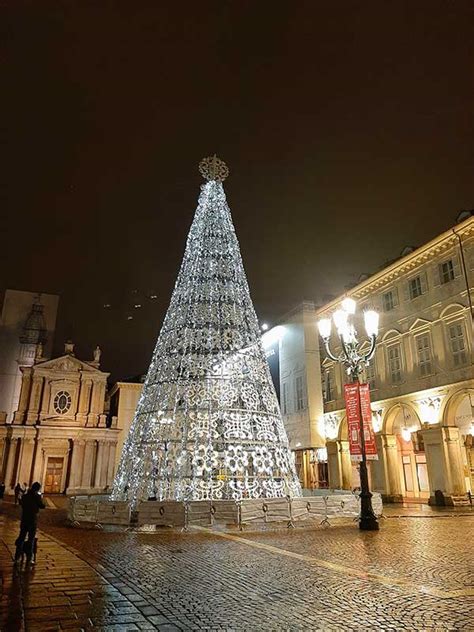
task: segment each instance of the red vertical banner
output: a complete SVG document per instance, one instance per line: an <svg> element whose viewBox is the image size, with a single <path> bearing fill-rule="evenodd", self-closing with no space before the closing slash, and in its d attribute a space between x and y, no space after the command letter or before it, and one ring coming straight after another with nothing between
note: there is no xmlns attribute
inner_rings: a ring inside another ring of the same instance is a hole
<svg viewBox="0 0 474 632"><path fill-rule="evenodd" d="M369 385L365 383L361 383L359 386L360 399L361 405L363 422L366 457L369 460L374 460L378 458L372 422L372 413L370 403L370 396Z"/></svg>
<svg viewBox="0 0 474 632"><path fill-rule="evenodd" d="M358 383L344 384L344 391L348 429L350 455L352 460L361 460L362 455L361 451L360 434L360 408L358 392L359 387Z"/></svg>
<svg viewBox="0 0 474 632"><path fill-rule="evenodd" d="M370 401L369 388L367 384L352 383L344 385L344 390L348 428L349 447L352 460L360 461L362 458L362 452L360 436L360 418L362 413L364 431L365 449L367 459L377 459L375 440L372 424L372 415L370 405Z"/></svg>

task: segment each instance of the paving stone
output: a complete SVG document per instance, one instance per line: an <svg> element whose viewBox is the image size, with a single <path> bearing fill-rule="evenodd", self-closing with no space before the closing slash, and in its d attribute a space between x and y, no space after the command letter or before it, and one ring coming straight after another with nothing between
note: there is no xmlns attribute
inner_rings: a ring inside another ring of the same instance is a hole
<svg viewBox="0 0 474 632"><path fill-rule="evenodd" d="M213 631L268 630L320 630L335 632L350 630L473 630L474 593L473 580L474 517L389 519L383 522L380 533L361 533L351 521L328 529L311 528L235 534L230 539L214 533L161 531L150 533L66 529L55 511L46 510L41 517L38 562L36 569L14 572L11 561L18 525L6 516L0 516L2 587L0 629L20 631L26 617L29 629L108 630L204 630Z"/></svg>

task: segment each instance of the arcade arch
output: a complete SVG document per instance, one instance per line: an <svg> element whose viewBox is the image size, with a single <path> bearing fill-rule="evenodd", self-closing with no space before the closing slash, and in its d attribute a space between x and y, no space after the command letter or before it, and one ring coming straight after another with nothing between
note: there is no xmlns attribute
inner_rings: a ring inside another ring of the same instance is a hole
<svg viewBox="0 0 474 632"><path fill-rule="evenodd" d="M456 426L459 430L461 440L462 452L462 457L465 471L466 485L467 489L474 490L474 388L463 388L451 394L448 398L444 406L442 414L442 426Z"/></svg>
<svg viewBox="0 0 474 632"><path fill-rule="evenodd" d="M421 432L422 425L419 417L414 407L406 403L397 403L387 411L383 423L382 432L386 435L394 435L396 443L397 458L391 460L390 467L397 468L398 472L392 472L392 477L398 477L400 484L401 495L406 499L428 500L429 496L429 484L427 464Z"/></svg>

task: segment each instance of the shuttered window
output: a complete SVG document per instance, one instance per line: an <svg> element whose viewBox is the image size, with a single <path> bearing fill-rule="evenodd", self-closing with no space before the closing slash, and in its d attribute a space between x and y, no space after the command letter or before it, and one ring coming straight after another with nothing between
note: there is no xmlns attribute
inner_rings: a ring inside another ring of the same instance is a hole
<svg viewBox="0 0 474 632"><path fill-rule="evenodd" d="M387 351L388 363L390 377L392 384L397 384L401 382L402 378L401 348L399 344L389 346Z"/></svg>
<svg viewBox="0 0 474 632"><path fill-rule="evenodd" d="M422 292L421 277L419 276L412 279L409 282L409 288L410 298L412 299L417 298L417 297L422 295Z"/></svg>
<svg viewBox="0 0 474 632"><path fill-rule="evenodd" d="M383 310L386 312L393 310L398 304L398 299L396 291L392 289L386 292L382 296Z"/></svg>
<svg viewBox="0 0 474 632"><path fill-rule="evenodd" d="M283 381L282 386L282 397L281 395L282 403L282 414L287 414L288 412L288 383Z"/></svg>
<svg viewBox="0 0 474 632"><path fill-rule="evenodd" d="M455 367L466 365L467 359L466 345L462 323L458 322L450 325L448 329L449 343L453 359L453 363Z"/></svg>
<svg viewBox="0 0 474 632"><path fill-rule="evenodd" d="M431 345L430 338L429 334L423 334L416 337L416 344L418 363L420 375L423 376L431 375L433 371Z"/></svg>
<svg viewBox="0 0 474 632"><path fill-rule="evenodd" d="M323 391L324 395L324 400L327 402L331 401L335 398L334 387L334 376L332 370L326 370L324 377Z"/></svg>
<svg viewBox="0 0 474 632"><path fill-rule="evenodd" d="M300 411L304 409L304 397L303 380L303 376L297 376L295 382L296 407L296 411Z"/></svg>

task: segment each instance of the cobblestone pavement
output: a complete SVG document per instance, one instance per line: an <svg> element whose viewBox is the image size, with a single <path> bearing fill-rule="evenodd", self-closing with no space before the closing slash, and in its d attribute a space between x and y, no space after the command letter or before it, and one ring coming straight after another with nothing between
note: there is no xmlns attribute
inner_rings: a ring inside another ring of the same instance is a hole
<svg viewBox="0 0 474 632"><path fill-rule="evenodd" d="M395 518L384 519L380 532L360 532L351 521L328 529L312 528L246 533L227 533L198 530L185 534L167 531L151 532L109 532L63 527L61 511L45 510L42 516L37 568L33 570L12 571L11 556L18 523L12 521L13 511L10 507L0 521L3 544L0 563L3 573L0 630L21 630L24 621L28 630L88 629L117 630L159 629L164 630L474 630L474 515Z"/></svg>

